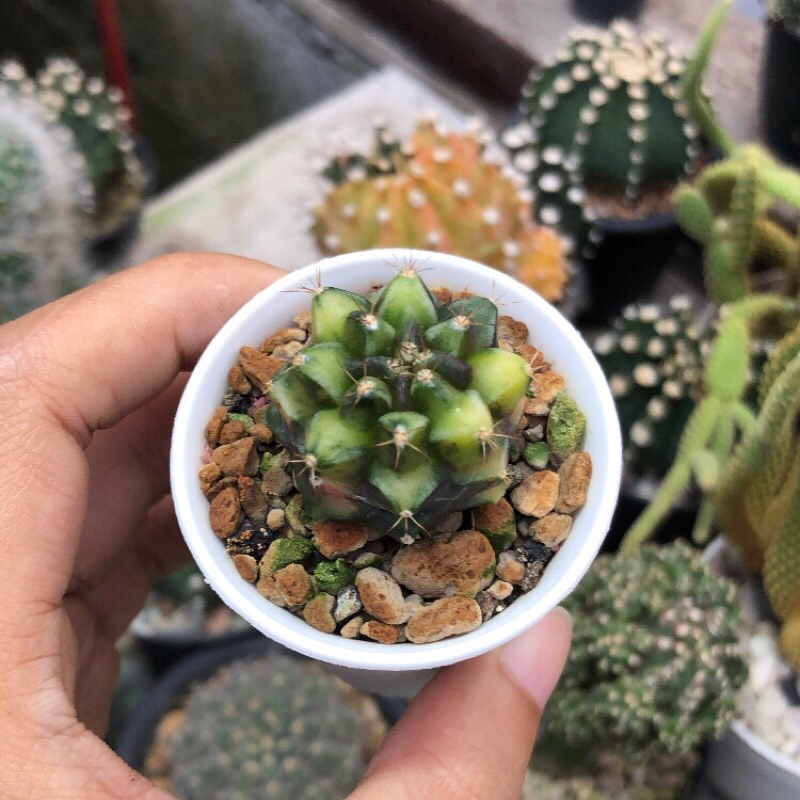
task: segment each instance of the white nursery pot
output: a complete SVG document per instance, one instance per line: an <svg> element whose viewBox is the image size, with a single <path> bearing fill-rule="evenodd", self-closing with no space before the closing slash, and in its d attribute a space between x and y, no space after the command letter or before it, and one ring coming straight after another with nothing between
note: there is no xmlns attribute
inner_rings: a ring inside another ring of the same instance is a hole
<svg viewBox="0 0 800 800"><path fill-rule="evenodd" d="M405 697L419 689L437 668L480 655L511 640L536 623L572 591L592 563L610 526L621 480L621 436L615 406L602 371L580 334L551 304L509 276L472 261L445 254L397 249L360 252L327 259L286 275L253 298L216 335L199 360L186 387L175 418L171 455L171 484L177 517L187 544L207 580L224 602L263 634L293 650L323 662L359 689ZM239 576L223 544L210 529L209 502L202 493L197 475L205 445L204 428L227 389L227 375L242 345L256 347L279 328L290 325L293 317L310 307L310 295L297 289L315 285L332 286L367 294L373 286L387 283L409 258L419 265L426 284L470 291L496 299L501 310L528 325L531 344L539 348L565 380L567 389L587 417L585 448L592 456L593 474L585 507L576 514L570 536L544 571L539 585L469 634L427 644L387 644L350 639L318 631L293 614L271 603Z"/></svg>

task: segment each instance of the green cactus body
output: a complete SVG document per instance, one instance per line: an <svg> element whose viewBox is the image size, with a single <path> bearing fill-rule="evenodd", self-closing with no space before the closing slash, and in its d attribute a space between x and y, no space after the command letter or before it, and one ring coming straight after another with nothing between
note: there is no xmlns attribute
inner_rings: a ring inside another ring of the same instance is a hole
<svg viewBox="0 0 800 800"><path fill-rule="evenodd" d="M704 394L706 363L709 357L714 334L713 326L704 327L697 322L698 313L688 296L678 295L667 305L649 304L627 307L609 332L595 338L593 348L608 378L620 418L625 444L626 462L633 476L660 478L674 461L682 433L695 406ZM749 344L745 342L742 351L734 347L734 353L738 358L749 349L751 362L740 371L748 378L744 399L751 408L756 406L757 379L766 363L768 348L764 342L757 340Z"/></svg>
<svg viewBox="0 0 800 800"><path fill-rule="evenodd" d="M171 741L172 760L171 789L182 800L246 800L255 796L267 800L339 800L355 788L366 767L371 749L369 720L350 699L344 688L314 664L281 655L235 662L192 690L185 704L185 719Z"/></svg>
<svg viewBox="0 0 800 800"><path fill-rule="evenodd" d="M509 441L521 413L529 383L529 370L522 356L497 348L497 307L482 297L463 297L443 306L435 299L413 268L405 268L370 301L335 288L318 289L312 303L312 343L301 351L273 378L267 422L282 445L291 453L296 485L303 494L305 511L316 520L358 518L370 529L410 542L452 512L497 501L505 494Z"/></svg>
<svg viewBox="0 0 800 800"><path fill-rule="evenodd" d="M646 546L629 554L600 557L565 604L574 618L573 643L564 675L548 707L545 723L547 733L588 752L607 749L641 764L662 753L686 754L709 738L720 736L735 714L735 693L745 682L747 671L738 644L742 620L734 584L712 572L703 562L701 554L682 542L662 548Z"/></svg>
<svg viewBox="0 0 800 800"><path fill-rule="evenodd" d="M431 120L421 120L406 146L389 136L383 127L376 131L374 152L371 156L343 155L332 161L323 174L334 185L314 212L313 233L322 252L333 254L380 247L408 247L442 251L471 258L512 275L554 303L562 298L568 277L567 246L555 232L534 223L528 191L519 189L524 177L484 153L484 144L478 132L448 133Z"/></svg>
<svg viewBox="0 0 800 800"><path fill-rule="evenodd" d="M612 795L597 787L591 779L581 777L555 778L543 773L531 771L527 774L523 790L522 800L612 800Z"/></svg>
<svg viewBox="0 0 800 800"><path fill-rule="evenodd" d="M51 59L36 77L39 101L56 116L62 124L72 130L77 147L86 160L89 178L94 188L96 199L95 226L98 233L106 232L121 222L130 212L141 204L144 188L144 175L128 127L130 111L123 103L122 95L119 89L107 87L101 78L88 76L70 59Z"/></svg>
<svg viewBox="0 0 800 800"><path fill-rule="evenodd" d="M91 206L91 194L85 176L83 159L74 151L69 131L52 122L33 99L10 90L0 81L0 319L5 321L52 300L86 283L90 277L81 237L86 225L87 211ZM2 75L15 74L11 64L4 64L0 69Z"/></svg>
<svg viewBox="0 0 800 800"><path fill-rule="evenodd" d="M680 179L694 171L701 150L697 125L690 119L680 84L687 60L661 37L653 34L638 39L630 24L618 21L607 30L596 28L578 28L554 58L534 70L523 89L521 106L529 121L508 131L503 140L512 151L515 166L529 175L530 185L539 198L536 207L538 217L549 224L561 225L567 233L576 226L576 208L584 203L586 192L617 197L633 208L645 192L670 190ZM598 214L590 209L587 216L592 221ZM575 236L580 240L582 224Z"/></svg>

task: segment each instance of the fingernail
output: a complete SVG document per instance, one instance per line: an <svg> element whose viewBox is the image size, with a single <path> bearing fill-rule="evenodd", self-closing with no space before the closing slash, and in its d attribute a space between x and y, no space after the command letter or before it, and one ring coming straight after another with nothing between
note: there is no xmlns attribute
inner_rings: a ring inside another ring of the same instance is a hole
<svg viewBox="0 0 800 800"><path fill-rule="evenodd" d="M504 646L501 653L501 662L505 670L514 681L543 709L558 682L567 658L571 639L572 619L569 613L561 607L557 607L546 616L530 630Z"/></svg>

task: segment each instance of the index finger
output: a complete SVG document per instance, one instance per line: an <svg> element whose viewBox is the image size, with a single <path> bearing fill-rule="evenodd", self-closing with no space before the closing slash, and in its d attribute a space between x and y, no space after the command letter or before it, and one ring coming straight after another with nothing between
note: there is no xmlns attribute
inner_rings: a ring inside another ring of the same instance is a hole
<svg viewBox="0 0 800 800"><path fill-rule="evenodd" d="M187 253L167 256L115 275L8 325L0 344L3 360L15 362L12 372L23 385L35 381L37 400L85 447L94 431L108 427L164 390L180 371L190 367L219 328L245 302L280 276L281 270L257 261L228 255Z"/></svg>

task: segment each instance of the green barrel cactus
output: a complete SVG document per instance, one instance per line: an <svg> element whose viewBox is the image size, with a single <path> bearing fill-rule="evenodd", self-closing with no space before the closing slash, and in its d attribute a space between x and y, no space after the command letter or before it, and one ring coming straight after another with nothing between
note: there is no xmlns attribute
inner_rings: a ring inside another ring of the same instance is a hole
<svg viewBox="0 0 800 800"><path fill-rule="evenodd" d="M107 87L101 78L87 76L71 59L51 59L36 77L37 91L40 102L56 116L59 121L73 132L77 147L86 160L89 178L94 188L96 200L94 226L97 234L107 233L142 203L145 181L142 166L134 150L134 143L129 130L130 110L124 105L121 90Z"/></svg>
<svg viewBox="0 0 800 800"><path fill-rule="evenodd" d="M409 247L447 252L473 259L510 274L553 303L562 299L569 274L566 243L552 229L534 224L529 193L520 187L525 178L487 151L482 131L449 132L430 119L421 119L407 144L390 136L385 128L377 127L372 154L344 154L332 160L322 174L333 185L314 211L313 233L322 252L330 255L379 247Z"/></svg>
<svg viewBox="0 0 800 800"><path fill-rule="evenodd" d="M367 765L371 749L369 721L344 688L316 664L278 655L232 663L206 682L194 688L185 705L185 718L171 742L171 791L184 800L247 800L255 797L271 800L340 800L355 788Z"/></svg>
<svg viewBox="0 0 800 800"><path fill-rule="evenodd" d="M84 160L74 149L69 131L50 121L37 103L30 97L10 91L0 83L0 320L6 321L72 290L88 281L89 272L81 239L91 202L91 191L86 180Z"/></svg>
<svg viewBox="0 0 800 800"><path fill-rule="evenodd" d="M575 619L572 648L562 680L547 708L546 733L587 752L605 748L640 765L665 753L677 756L688 753L709 738L719 737L735 715L735 693L745 682L747 670L739 649L739 636L743 623L734 583L711 572L700 552L681 542L662 548L647 545L634 552L600 557L565 604Z"/></svg>
<svg viewBox="0 0 800 800"><path fill-rule="evenodd" d="M626 464L632 476L658 480L665 474L675 459L682 433L693 410L705 392L704 369L714 336L714 326L700 322L700 311L687 295L677 295L667 304L640 304L627 307L611 329L595 338L592 347L607 376L617 408L624 437ZM766 363L768 348L765 342L756 339L750 344L751 358L747 388L743 399L751 408L756 406L757 378Z"/></svg>
<svg viewBox="0 0 800 800"><path fill-rule="evenodd" d="M337 288L317 288L313 295L311 344L296 354L271 381L267 424L291 455L296 485L304 496L306 512L316 520L359 518L371 530L411 541L453 512L497 501L505 494L509 444L525 403L530 368L522 357L497 346L498 307L489 298L466 295L443 305L435 299L413 266L406 266L371 299Z"/></svg>
<svg viewBox="0 0 800 800"><path fill-rule="evenodd" d="M608 30L589 27L577 28L554 57L534 70L523 88L521 106L527 121L507 132L503 139L512 152L514 165L529 175L530 186L539 197L536 207L538 217L548 224L561 225L565 231L576 224L576 206L585 206L590 221L599 213L585 197L626 205L630 213L648 213L638 208L639 201L667 195L678 181L695 170L701 151L699 129L689 114L681 83L688 60L662 37L653 33L639 38L630 24L618 20ZM623 216L603 210L601 216Z"/></svg>

